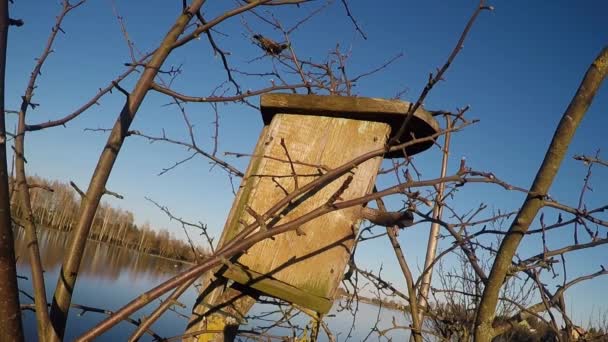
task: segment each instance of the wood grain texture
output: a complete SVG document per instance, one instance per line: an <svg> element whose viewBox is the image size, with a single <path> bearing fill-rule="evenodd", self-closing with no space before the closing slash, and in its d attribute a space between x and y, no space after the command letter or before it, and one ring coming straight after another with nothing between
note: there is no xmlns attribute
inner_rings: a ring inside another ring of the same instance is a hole
<svg viewBox="0 0 608 342"><path fill-rule="evenodd" d="M296 183L292 174L295 169L299 186L309 183L319 171L318 168L298 163L321 165L332 168L341 165L356 156L381 147L386 143L391 128L385 123L324 116L282 114L277 113L267 128L262 144L258 143L242 186L239 191L225 228L223 240L229 239L242 229L244 224L251 224L256 219L245 209L249 207L260 216L285 195L284 189L290 192L295 189ZM326 312L330 306L318 304L324 302L304 297L302 293L331 301L339 283L352 248L359 221L359 208L351 208L327 214L300 227L306 234L301 236L294 232L289 232L258 243L238 259L238 265L263 275L266 280L255 287L264 292L320 312ZM382 158L374 158L362 164L354 170L352 183L341 197L345 200L358 197L369 193L373 187ZM292 210L286 209L279 223L288 222L324 204L346 179L344 175L305 200ZM236 269L228 269L223 275L241 283L255 282L255 276L248 280L243 277L243 272ZM291 287L299 289L290 293L285 290ZM288 158L294 161L293 165L287 162ZM283 138L285 147L280 143Z"/></svg>
<svg viewBox="0 0 608 342"><path fill-rule="evenodd" d="M227 279L217 279L213 273L208 273L201 278L201 284L199 296L193 306L192 314L185 333L193 335L183 340L189 342L211 342L223 340L223 334L197 334L205 330L218 330L223 331L236 324L234 317L245 316L255 300L251 297L234 288L225 286ZM238 218L236 214L241 212L252 188L252 183L244 180L241 185L227 219L226 224L218 245L219 248L227 241L231 239L237 231ZM253 154L258 155L263 153L264 143L268 128L266 125L261 132ZM257 168L257 164L261 158L252 158L246 171L246 175L251 174ZM220 311L210 312L210 307L221 306ZM233 300L240 294L244 295L240 298ZM223 304L231 302L227 307Z"/></svg>

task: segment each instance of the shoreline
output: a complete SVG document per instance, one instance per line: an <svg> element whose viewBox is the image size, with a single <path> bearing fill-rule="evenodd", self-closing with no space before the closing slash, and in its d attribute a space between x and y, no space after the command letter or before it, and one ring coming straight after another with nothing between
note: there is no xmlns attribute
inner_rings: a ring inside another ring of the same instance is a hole
<svg viewBox="0 0 608 342"><path fill-rule="evenodd" d="M145 252L123 245L115 243L108 241L102 241L93 237L88 236L87 240L117 248L121 248L135 253L157 258L163 259L168 261L190 265L195 265L193 261L172 258L153 253ZM52 231L56 233L70 234L70 231L66 231L51 227L43 226L38 226L39 229L43 229ZM14 225L14 229L25 229L21 223L19 218L14 218L15 223Z"/></svg>

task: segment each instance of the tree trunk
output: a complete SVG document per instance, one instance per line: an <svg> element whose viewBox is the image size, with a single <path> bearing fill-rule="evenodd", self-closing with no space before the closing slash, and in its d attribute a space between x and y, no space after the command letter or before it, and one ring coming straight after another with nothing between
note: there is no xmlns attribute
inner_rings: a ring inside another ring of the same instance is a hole
<svg viewBox="0 0 608 342"><path fill-rule="evenodd" d="M499 294L506 277L507 272L520 242L528 230L530 225L543 205L551 185L558 171L576 130L583 118L603 80L608 72L608 47L605 47L589 68L577 92L560 121L544 159L532 185L530 191L501 244L494 261L490 275L479 305L476 319L474 341L491 341L494 336L493 322Z"/></svg>
<svg viewBox="0 0 608 342"><path fill-rule="evenodd" d="M0 4L0 108L2 115L0 122L0 318L0 338L9 338L15 341L23 341L23 335L16 270L12 224L11 219L6 147L6 137L4 107L5 75L9 12L8 5L8 0L2 0Z"/></svg>

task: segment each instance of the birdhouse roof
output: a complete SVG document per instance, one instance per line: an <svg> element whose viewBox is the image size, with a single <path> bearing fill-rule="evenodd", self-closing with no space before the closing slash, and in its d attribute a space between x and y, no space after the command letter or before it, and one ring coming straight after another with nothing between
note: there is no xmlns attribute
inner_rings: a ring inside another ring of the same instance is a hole
<svg viewBox="0 0 608 342"><path fill-rule="evenodd" d="M260 105L263 119L265 124L269 124L276 113L300 115L312 115L336 117L367 121L384 122L391 126L391 139L403 123L410 107L410 103L398 100L389 100L376 98L341 96L309 95L274 93L260 95ZM412 140L412 136L420 138L429 136L439 131L439 124L428 111L420 107L414 114L400 138L401 143ZM419 153L433 146L433 140L406 147L406 151L409 156ZM386 154L385 158L394 158L404 156L400 150Z"/></svg>

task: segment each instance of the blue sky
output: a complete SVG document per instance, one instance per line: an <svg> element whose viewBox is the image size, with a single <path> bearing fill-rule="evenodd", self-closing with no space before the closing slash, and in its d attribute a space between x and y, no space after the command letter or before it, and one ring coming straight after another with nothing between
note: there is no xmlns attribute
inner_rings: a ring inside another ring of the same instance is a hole
<svg viewBox="0 0 608 342"><path fill-rule="evenodd" d="M454 171L463 156L471 168L492 172L515 185L530 186L558 121L577 88L588 65L608 41L605 19L608 2L598 1L493 1L494 11L481 14L455 63L424 104L429 109L451 109L471 105L469 117L480 119L480 123L454 136L450 166ZM291 35L292 45L300 55L320 60L339 43L342 48L353 51L347 67L352 76L371 69L401 52L405 56L380 72L360 81L355 88L357 95L388 98L407 88L404 100L416 100L429 74L444 62L478 1L461 1L350 1L351 10L369 39L363 40L355 31L338 0ZM171 228L178 237L183 233L143 197L148 196L172 209L177 216L207 223L213 232L219 233L232 202L229 181L224 172L199 157L159 178L158 172L190 154L177 147L160 143L150 144L137 137L128 138L107 187L126 196L122 201L107 199L115 205L133 211L140 223L148 221L154 226ZM90 1L70 14L42 74L33 100L41 106L28 112L29 124L60 117L74 110L123 71L130 57L109 0ZM28 134L26 144L29 173L86 186L107 135L82 131L86 128L106 128L112 126L125 98L116 91L67 126ZM17 109L31 71L61 6L55 1L16 1L11 7L12 17L25 19L25 26L10 31L7 76L7 109ZM570 158L575 154L593 154L600 148L605 159L608 148L605 131L608 126L608 90L605 86L599 91L568 152L568 156L551 191L553 197L575 207L586 168ZM149 1L144 3L116 0L117 8L126 21L129 34L141 51L149 51L155 47L180 11L181 1ZM219 58L214 56L205 38L175 52L165 66L184 64L184 73L174 83L176 89L191 95L205 96L226 77ZM243 21L254 31L281 40L278 32L252 16L234 18L218 27L217 42L230 53L229 62L240 70L266 71L271 61L247 62L261 55ZM262 127L261 116L253 109L240 105L220 105L220 151L250 152ZM142 106L132 128L157 136L164 129L170 137L183 138L186 132L178 111L165 105L170 99L151 92ZM481 203L511 211L521 205L522 196L487 185L473 185L462 190L452 204L462 212ZM365 244L358 259L368 268L385 264L389 279L400 283L400 276L392 271L396 262L385 240ZM210 105L187 105L200 146L211 150L214 115ZM606 263L606 247L569 257L570 274L584 274ZM606 281L597 281L574 289L578 319L587 319L584 312L606 303L593 299ZM400 236L414 269L422 263L427 230L423 226ZM608 170L595 168L593 172L593 192L588 198L590 207L606 204ZM427 179L439 174L439 152L435 149L416 158L416 165ZM288 26L320 5L270 9ZM235 4L230 2L208 2L205 14L208 19ZM571 242L571 230L551 237L549 246L555 248ZM526 239L521 250L523 256L539 252L538 239ZM243 87L254 89L270 85L268 81L240 77ZM227 159L244 171L247 160ZM131 77L121 85L129 90L136 78ZM380 179L379 188L390 184L391 179ZM13 127L15 118L9 118L8 127ZM259 12L268 18L267 8Z"/></svg>

